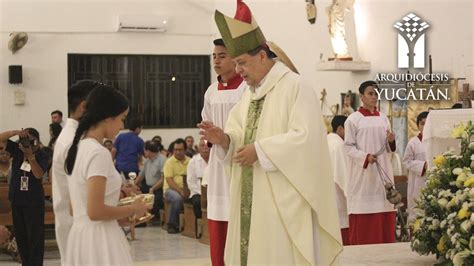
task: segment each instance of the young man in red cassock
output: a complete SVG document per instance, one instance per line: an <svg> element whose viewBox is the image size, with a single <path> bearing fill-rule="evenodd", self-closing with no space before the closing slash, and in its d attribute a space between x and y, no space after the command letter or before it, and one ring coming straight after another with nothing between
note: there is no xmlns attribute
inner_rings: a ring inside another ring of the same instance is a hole
<svg viewBox="0 0 474 266"><path fill-rule="evenodd" d="M396 151L395 136L391 131L390 123L387 117L376 109L378 100L376 90L378 85L373 81L365 81L359 87L360 96L363 106L349 116L345 123L345 149L349 158L349 167L348 182L346 191L349 217L349 236L351 245L386 243L391 243L395 242L396 211L393 204L386 199L384 183L383 179L389 179L393 184L393 174L390 153Z"/></svg>

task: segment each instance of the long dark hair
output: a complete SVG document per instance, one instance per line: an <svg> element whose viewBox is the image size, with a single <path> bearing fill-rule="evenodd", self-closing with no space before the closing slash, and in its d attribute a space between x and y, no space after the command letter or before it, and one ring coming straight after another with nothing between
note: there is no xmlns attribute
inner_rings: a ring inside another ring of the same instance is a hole
<svg viewBox="0 0 474 266"><path fill-rule="evenodd" d="M86 100L86 110L79 122L78 128L77 128L74 139L69 149L65 163L65 169L66 173L71 174L73 170L78 150L78 144L83 135L92 127L96 125L100 122L108 118L115 117L126 111L129 106L129 102L125 95L113 87L103 84L97 83L94 88L90 93Z"/></svg>
<svg viewBox="0 0 474 266"><path fill-rule="evenodd" d="M49 142L48 147L52 149L54 145L62 130L62 126L58 123L51 123L49 126L49 127L51 131L51 137Z"/></svg>

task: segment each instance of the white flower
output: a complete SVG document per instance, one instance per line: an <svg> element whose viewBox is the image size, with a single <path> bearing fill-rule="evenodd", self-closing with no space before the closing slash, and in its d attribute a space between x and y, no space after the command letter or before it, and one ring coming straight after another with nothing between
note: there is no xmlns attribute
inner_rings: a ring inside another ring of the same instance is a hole
<svg viewBox="0 0 474 266"><path fill-rule="evenodd" d="M438 204L444 208L445 208L448 202L449 201L445 198L442 198L438 200Z"/></svg>
<svg viewBox="0 0 474 266"><path fill-rule="evenodd" d="M429 230L436 230L438 229L440 225L440 221L438 219L434 219L432 222L432 225L429 226Z"/></svg>
<svg viewBox="0 0 474 266"><path fill-rule="evenodd" d="M423 209L415 208L414 207L414 212L417 216L421 217L425 217L425 211Z"/></svg>
<svg viewBox="0 0 474 266"><path fill-rule="evenodd" d="M460 181L463 182L467 180L468 179L468 175L467 177L466 173L462 172L460 174L459 172L457 179L456 177L456 181Z"/></svg>
<svg viewBox="0 0 474 266"><path fill-rule="evenodd" d="M474 213L471 213L471 215L470 220L472 225L474 225Z"/></svg>
<svg viewBox="0 0 474 266"><path fill-rule="evenodd" d="M469 147L468 145L469 149L474 150L474 142L470 142ZM471 155L471 160L474 160L472 156Z"/></svg>
<svg viewBox="0 0 474 266"><path fill-rule="evenodd" d="M447 217L448 220L450 220L454 218L457 214L457 212L452 212L454 213L450 213Z"/></svg>
<svg viewBox="0 0 474 266"><path fill-rule="evenodd" d="M474 154L472 154L470 158L472 162L473 160L474 162ZM471 142L470 147L472 143L473 144L474 144L474 142ZM473 149L474 149L474 148L470 148ZM474 145L473 145L473 146L474 146Z"/></svg>
<svg viewBox="0 0 474 266"><path fill-rule="evenodd" d="M462 173L464 171L460 168L454 168L452 171L453 174L457 176L458 175Z"/></svg>
<svg viewBox="0 0 474 266"><path fill-rule="evenodd" d="M456 233L452 235L450 239L451 243L455 244L456 242L457 244L457 234Z"/></svg>
<svg viewBox="0 0 474 266"><path fill-rule="evenodd" d="M456 197L456 200L460 202L462 202L466 200L468 195L466 194L468 193L464 193Z"/></svg>
<svg viewBox="0 0 474 266"><path fill-rule="evenodd" d="M443 229L446 225L447 221L446 220L442 220L444 221L441 221L440 225L440 229L441 227Z"/></svg>
<svg viewBox="0 0 474 266"><path fill-rule="evenodd" d="M465 258L469 256L471 252L469 252L471 251L466 249L462 251L457 253L453 258L453 262L454 266L462 266L464 263Z"/></svg>
<svg viewBox="0 0 474 266"><path fill-rule="evenodd" d="M464 220L466 221L462 222L460 226L462 231L466 232L464 233L469 233L472 226L471 222L469 221L471 220Z"/></svg>

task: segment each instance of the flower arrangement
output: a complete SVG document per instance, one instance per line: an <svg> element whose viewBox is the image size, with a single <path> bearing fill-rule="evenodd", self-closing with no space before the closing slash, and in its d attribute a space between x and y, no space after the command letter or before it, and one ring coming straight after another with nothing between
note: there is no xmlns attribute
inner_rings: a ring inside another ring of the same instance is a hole
<svg viewBox="0 0 474 266"><path fill-rule="evenodd" d="M435 166L428 171L428 177L426 185L417 201L415 210L417 214L417 218L412 225L413 231L411 242L411 249L422 255L435 254L438 259L438 265L474 265L474 136L474 126L472 120L465 124L461 124L453 129L451 136L461 141L461 151L459 155L449 151L437 156L433 161Z"/></svg>

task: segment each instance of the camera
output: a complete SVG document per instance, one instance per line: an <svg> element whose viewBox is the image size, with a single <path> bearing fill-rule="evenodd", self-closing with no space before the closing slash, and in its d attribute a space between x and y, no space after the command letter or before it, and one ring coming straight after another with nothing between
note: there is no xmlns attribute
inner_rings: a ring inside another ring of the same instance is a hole
<svg viewBox="0 0 474 266"><path fill-rule="evenodd" d="M23 147L27 148L31 146L34 146L35 144L35 140L33 139L31 139L27 137L20 137L20 142Z"/></svg>

